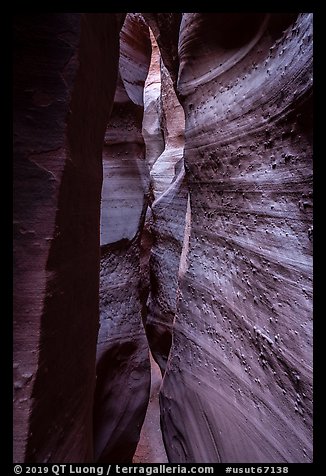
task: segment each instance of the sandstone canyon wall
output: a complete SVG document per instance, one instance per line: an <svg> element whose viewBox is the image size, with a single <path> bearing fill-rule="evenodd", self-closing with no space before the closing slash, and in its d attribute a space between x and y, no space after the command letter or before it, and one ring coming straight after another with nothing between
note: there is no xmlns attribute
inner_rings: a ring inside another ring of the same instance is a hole
<svg viewBox="0 0 326 476"><path fill-rule="evenodd" d="M186 273L180 281L180 297L173 330L173 341L161 392L163 435L169 459L176 462L309 462L312 458L312 213L312 151L311 147L312 61L312 15L183 14L180 29L177 93L184 108L186 120L184 157L191 204L191 229ZM163 30L157 44L164 40Z"/></svg>
<svg viewBox="0 0 326 476"><path fill-rule="evenodd" d="M92 427L92 414L95 379L95 357L98 326L99 261L99 220L102 167L101 160L103 138L113 101L118 64L119 50L118 37L124 15L94 14L23 14L15 18L14 93L14 361L14 462L84 462L93 460Z"/></svg>
<svg viewBox="0 0 326 476"><path fill-rule="evenodd" d="M183 161L184 135L184 113L175 93L170 74L161 59L156 42L152 36L152 44L153 54L145 91L145 96L148 100L145 109L144 127L148 124L159 124L160 128L152 129L148 132L148 127L143 130L147 150L146 159L150 168L150 208L145 225L145 230L150 234L151 240L149 263L148 271L150 284L146 311L144 317L149 344L154 357L164 372L171 345L173 323L176 310L176 302L178 283L178 271L183 243L188 190L186 185ZM161 133L163 137L163 152L158 156L152 144L161 144Z"/></svg>
<svg viewBox="0 0 326 476"><path fill-rule="evenodd" d="M97 352L97 378L94 405L94 444L95 460L101 462L127 463L131 461L137 445L149 398L150 384L150 367L147 342L141 316L141 307L140 242L148 200L149 172L145 159L145 148L142 133L143 107L143 89L149 66L151 55L151 46L148 28L139 14L127 14L120 36L120 55L118 80L113 109L106 131L103 152L103 166L104 174L102 191L101 220L100 316L100 325Z"/></svg>
<svg viewBox="0 0 326 476"><path fill-rule="evenodd" d="M138 441L150 393L149 346L163 376L160 394L161 425L168 461L175 463L247 462L251 463L312 462L312 14L143 13L139 14L23 14L15 18L14 109L14 459L18 462L131 462Z"/></svg>

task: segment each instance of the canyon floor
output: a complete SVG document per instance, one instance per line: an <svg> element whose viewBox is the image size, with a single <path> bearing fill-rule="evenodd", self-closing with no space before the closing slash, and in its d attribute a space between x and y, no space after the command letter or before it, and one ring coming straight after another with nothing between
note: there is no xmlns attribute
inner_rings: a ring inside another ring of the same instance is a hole
<svg viewBox="0 0 326 476"><path fill-rule="evenodd" d="M162 380L161 372L157 364L150 354L151 368L151 385L150 398L143 426L141 431L140 438L133 460L133 463L167 463L168 461L166 454L161 432L160 423L159 394L160 387Z"/></svg>

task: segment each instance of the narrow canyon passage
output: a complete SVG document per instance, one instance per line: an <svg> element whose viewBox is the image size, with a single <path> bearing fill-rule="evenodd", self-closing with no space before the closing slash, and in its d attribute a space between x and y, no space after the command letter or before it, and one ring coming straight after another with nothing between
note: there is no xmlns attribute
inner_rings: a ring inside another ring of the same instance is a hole
<svg viewBox="0 0 326 476"><path fill-rule="evenodd" d="M112 113L105 137L101 210L100 326L98 344L97 381L94 410L95 452L100 461L115 457L123 458L127 456L126 446L130 445L130 456L136 441L130 436L134 427L135 437L149 401L136 453L135 460L155 458L156 463L167 461L160 428L159 387L172 342L172 327L176 309L178 271L182 248L187 201L187 188L184 179L183 155L184 139L184 113L175 93L169 73L162 62L158 46L152 32L145 28L142 18L136 15L127 15L120 37L121 54L117 89ZM139 47L137 58L142 60L144 68L135 70L136 78L126 80L132 67L138 67L127 45L132 41ZM116 425L121 417L125 419L126 431L119 434L110 415L110 423L102 418L104 408L109 412L115 411ZM173 215L166 215L166 201L170 202L170 213L173 209L172 198L177 207ZM128 387L123 387L122 372L129 383ZM119 392L120 402L115 402ZM151 380L148 372L151 364ZM117 389L111 388L116 381Z"/></svg>
<svg viewBox="0 0 326 476"><path fill-rule="evenodd" d="M159 368L150 353L151 369L151 384L150 397L145 418L140 435L140 439L133 459L133 463L167 463L168 461L162 438L160 423L159 393L162 380L161 372Z"/></svg>
<svg viewBox="0 0 326 476"><path fill-rule="evenodd" d="M20 14L15 18L14 105L14 462L21 463L227 463L312 463L312 409L313 174L312 160L313 20L312 13L94 13Z"/></svg>

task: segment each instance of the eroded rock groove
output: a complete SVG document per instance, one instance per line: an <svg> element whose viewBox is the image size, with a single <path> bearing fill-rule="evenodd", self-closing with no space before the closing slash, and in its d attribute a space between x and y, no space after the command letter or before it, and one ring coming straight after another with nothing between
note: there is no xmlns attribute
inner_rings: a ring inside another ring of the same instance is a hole
<svg viewBox="0 0 326 476"><path fill-rule="evenodd" d="M114 462L119 463L167 461L175 463L307 463L312 461L312 87L312 13L281 14L269 13L163 13L95 14L19 14L15 20L14 116L15 122L14 173L14 460L18 463ZM150 440L160 447L159 452L149 445Z"/></svg>

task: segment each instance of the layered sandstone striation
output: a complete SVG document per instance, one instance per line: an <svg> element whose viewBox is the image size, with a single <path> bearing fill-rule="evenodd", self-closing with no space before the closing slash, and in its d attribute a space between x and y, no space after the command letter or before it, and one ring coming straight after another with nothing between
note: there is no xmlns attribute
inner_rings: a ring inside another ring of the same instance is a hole
<svg viewBox="0 0 326 476"><path fill-rule="evenodd" d="M15 17L14 108L14 461L20 463L111 462L236 463L312 462L312 14L143 13L119 14L64 13L60 14L22 14ZM158 392L165 454L158 428ZM152 364L152 388L148 345L162 373ZM149 398L148 413L141 433Z"/></svg>
<svg viewBox="0 0 326 476"><path fill-rule="evenodd" d="M163 131L164 139L164 149L161 155L155 161L152 165L150 173L151 179L151 185L155 201L159 198L166 190L183 168L184 129L185 125L184 112L179 102L175 93L170 75L163 62L161 62L161 91L160 100L161 98L160 116L161 130Z"/></svg>
<svg viewBox="0 0 326 476"><path fill-rule="evenodd" d="M118 79L113 108L106 132L103 153L103 179L101 213L101 259L100 282L100 325L97 352L97 376L94 406L94 449L96 461L103 462L127 463L131 461L138 442L142 424L144 419L150 391L150 366L147 341L141 317L140 243L148 199L149 173L145 158L145 148L142 133L143 107L143 89L149 66L151 54L151 45L148 28L139 14L127 14L120 36L120 54Z"/></svg>
<svg viewBox="0 0 326 476"><path fill-rule="evenodd" d="M127 240L102 247L101 269L100 276L100 326L97 357L97 377L94 404L94 449L96 461L103 462L130 463L138 442L146 410L150 392L150 365L148 353L148 346L141 320L141 306L139 294L139 232L133 241L129 242Z"/></svg>
<svg viewBox="0 0 326 476"><path fill-rule="evenodd" d="M186 272L180 283L180 298L173 331L173 341L161 392L163 435L169 459L174 462L307 462L312 460L312 163L311 136L312 70L312 15L183 14L180 30L178 93L185 111L186 123L184 158L191 204L191 228Z"/></svg>
<svg viewBox="0 0 326 476"><path fill-rule="evenodd" d="M119 56L118 35L124 15L68 14L22 14L15 17L14 94L14 312L14 462L84 462L93 460L92 439L92 414L95 379L95 358L98 323L99 261L99 216L102 168L101 160L103 138L113 101Z"/></svg>
<svg viewBox="0 0 326 476"><path fill-rule="evenodd" d="M163 195L152 205L151 233L153 242L150 257L150 291L148 301L148 311L146 319L146 331L153 356L164 373L171 346L173 325L177 306L178 278L185 229L188 192L184 171L182 169L176 179Z"/></svg>
<svg viewBox="0 0 326 476"><path fill-rule="evenodd" d="M145 419L142 428L139 442L132 461L134 463L168 463L166 452L164 447L160 425L159 393L162 380L162 375L159 367L150 354L151 366L151 386L150 397Z"/></svg>
<svg viewBox="0 0 326 476"><path fill-rule="evenodd" d="M150 278L149 293L145 317L147 337L154 357L164 372L171 344L173 323L176 310L176 302L178 283L178 271L183 243L187 200L187 190L183 162L184 132L184 113L175 93L171 76L160 57L155 40L152 35L152 45L153 55L145 89L145 97L155 97L157 106L154 111L150 102L145 103L144 122L161 125L159 131L150 135L144 134L147 152L146 158L150 167L151 208L146 221L146 229L151 237L151 246L149 256L149 270ZM154 143L160 144L161 136L164 140L164 149L160 155L156 156L151 154Z"/></svg>
<svg viewBox="0 0 326 476"><path fill-rule="evenodd" d="M150 169L164 150L165 146L162 123L161 92L161 58L158 46L153 34L150 29L151 46L152 48L150 65L144 87L143 98L144 96L144 113L142 127L142 133L146 147L146 161Z"/></svg>
<svg viewBox="0 0 326 476"><path fill-rule="evenodd" d="M181 13L142 13L143 17L153 33L153 35L159 47L161 57L165 66L170 73L173 85L176 86L178 74L179 63L178 50L179 32L182 15Z"/></svg>

